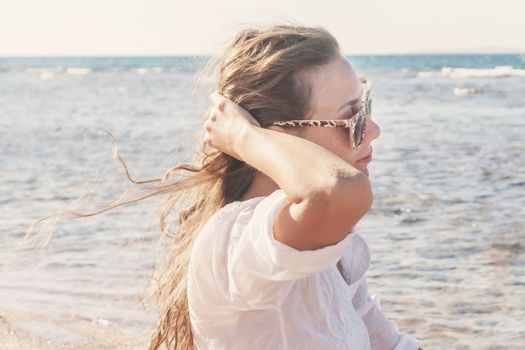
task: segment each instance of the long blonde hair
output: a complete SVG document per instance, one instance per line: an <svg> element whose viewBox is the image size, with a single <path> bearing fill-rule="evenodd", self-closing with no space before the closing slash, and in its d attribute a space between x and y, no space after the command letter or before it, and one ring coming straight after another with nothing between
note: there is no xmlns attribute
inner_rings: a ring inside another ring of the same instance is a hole
<svg viewBox="0 0 525 350"><path fill-rule="evenodd" d="M159 313L158 323L152 334L149 350L157 350L164 344L167 349L193 349L193 339L188 309L187 288L187 274L192 245L200 230L212 215L225 205L241 198L252 184L256 169L241 161L209 147L201 140L199 153L194 156L193 164L180 164L171 168L160 178L138 182L130 177L125 161L119 156L116 139L108 132L115 144L114 154L125 170L127 179L147 193L134 199L115 203L101 210L91 213L63 210L39 220L26 232L26 238L34 225L48 219L66 218L70 219L93 216L123 205L130 204L158 195L167 195L160 212L160 228L162 233L173 240L163 266L155 275L152 297L158 307ZM330 62L339 52L338 43L328 31L321 27L308 27L300 25L274 25L269 27L255 26L241 30L227 45L222 55L210 59L200 73L217 80L216 90L246 109L264 128L275 120L303 119L309 109L310 86L300 73ZM170 231L170 219L171 215L178 215L178 228L176 232ZM190 172L189 176L170 181L175 174L181 170ZM190 203L181 210L174 213L181 202Z"/></svg>

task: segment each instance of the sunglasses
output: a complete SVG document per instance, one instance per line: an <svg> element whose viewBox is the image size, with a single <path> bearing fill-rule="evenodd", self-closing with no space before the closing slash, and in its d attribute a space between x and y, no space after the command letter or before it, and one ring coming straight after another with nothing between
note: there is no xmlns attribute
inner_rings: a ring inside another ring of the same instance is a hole
<svg viewBox="0 0 525 350"><path fill-rule="evenodd" d="M371 116L372 104L370 80L366 77L360 77L359 79L363 87L361 101L361 109L347 119L341 120L342 119L329 120L331 119L323 120L299 120L275 121L269 125L274 125L286 127L305 127L309 126L316 127L342 127L349 128L349 136L354 148L357 148L361 143L364 137L366 125L366 119Z"/></svg>

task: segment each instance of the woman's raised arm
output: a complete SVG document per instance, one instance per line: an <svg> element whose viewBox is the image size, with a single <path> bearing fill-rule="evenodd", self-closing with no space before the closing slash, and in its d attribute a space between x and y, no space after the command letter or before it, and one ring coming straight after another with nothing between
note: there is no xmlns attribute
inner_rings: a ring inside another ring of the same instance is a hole
<svg viewBox="0 0 525 350"><path fill-rule="evenodd" d="M211 99L215 105L211 110L210 116L204 126L206 130L205 141L209 145L245 162L271 178L286 194L291 201L281 209L277 215L273 226L275 239L294 248L301 250L311 250L334 244L345 237L370 208L372 201L372 192L368 177L350 164L321 146L302 138L274 130L262 128L258 123L245 109L217 93L213 93Z"/></svg>

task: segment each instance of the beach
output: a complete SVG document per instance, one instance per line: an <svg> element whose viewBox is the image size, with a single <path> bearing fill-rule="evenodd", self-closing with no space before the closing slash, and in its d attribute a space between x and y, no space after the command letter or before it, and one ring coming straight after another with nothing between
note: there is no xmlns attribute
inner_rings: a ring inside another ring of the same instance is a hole
<svg viewBox="0 0 525 350"><path fill-rule="evenodd" d="M6 311L4 308L0 313L0 349L5 350L15 349L56 350L61 350L80 349L84 350L99 349L143 349L147 348L147 343L143 340L136 339L132 337L123 335L117 330L112 330L100 325L95 325L83 323L77 321L63 322L53 322L43 315L30 314L13 311Z"/></svg>
<svg viewBox="0 0 525 350"><path fill-rule="evenodd" d="M99 349L142 349L147 348L147 344L131 337L122 335L117 331L105 328L100 325L92 325L76 321L64 322L53 322L43 315L31 314L12 310L0 309L0 349L5 350L31 349L40 350L65 350L80 349L84 350Z"/></svg>
<svg viewBox="0 0 525 350"><path fill-rule="evenodd" d="M112 158L112 140L95 129L99 126L113 133L134 180L156 179L177 163L188 162L199 144L209 96L194 89L195 74L204 62L191 57L43 58L0 59L0 223L0 349L144 349L157 319L153 308L141 305L153 268L170 242L159 243L159 205L161 199L118 208L91 218L57 223L49 244L27 258L4 253L36 220L70 204L77 196L90 194L93 210L111 202L131 186L118 162ZM525 147L522 139L525 132L525 54L501 55L408 55L348 56L359 74L371 78L374 99L373 118L381 128L381 135L373 144L373 160L368 167L374 195L372 209L355 228L367 239L373 256L367 278L371 294L380 297L382 309L403 331L420 340L425 349L525 349L525 208Z"/></svg>

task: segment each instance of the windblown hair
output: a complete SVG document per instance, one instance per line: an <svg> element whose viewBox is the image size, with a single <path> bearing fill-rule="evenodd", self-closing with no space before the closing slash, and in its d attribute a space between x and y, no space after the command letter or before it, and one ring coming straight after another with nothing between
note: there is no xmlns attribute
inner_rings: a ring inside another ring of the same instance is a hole
<svg viewBox="0 0 525 350"><path fill-rule="evenodd" d="M212 215L225 205L238 200L245 194L252 183L256 169L245 163L210 147L201 140L199 154L194 156L193 164L180 164L171 168L160 178L138 182L131 178L126 165L118 153L118 146L114 154L124 168L128 179L137 186L147 189L147 194L133 199L115 203L104 209L91 213L67 212L68 218L80 218L96 215L117 207L160 195L168 196L160 211L160 227L163 234L173 240L162 269L156 270L152 296L159 309L159 319L150 341L149 350L156 350L165 345L167 349L193 349L193 338L188 310L187 283L188 266L193 243L199 232ZM304 119L308 112L311 88L302 73L328 63L339 54L339 47L334 37L322 27L309 27L298 25L274 25L269 27L255 26L241 30L227 45L222 55L209 60L200 73L216 79L216 90L245 109L264 127L276 120ZM178 227L176 232L170 231L170 219L171 215L178 215ZM173 181L172 176L182 169L191 174ZM189 204L178 212L173 213L183 200Z"/></svg>

